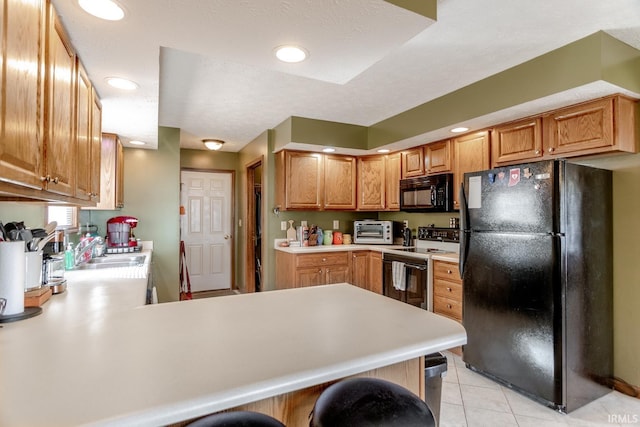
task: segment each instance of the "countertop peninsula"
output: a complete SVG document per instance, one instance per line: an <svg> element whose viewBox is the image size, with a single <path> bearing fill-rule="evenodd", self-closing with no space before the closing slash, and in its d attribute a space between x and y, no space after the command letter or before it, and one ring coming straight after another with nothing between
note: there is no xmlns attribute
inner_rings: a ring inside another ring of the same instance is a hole
<svg viewBox="0 0 640 427"><path fill-rule="evenodd" d="M49 301L40 316L4 326L0 331L0 425L14 426L137 425L165 425L419 357L426 354L464 344L467 338L463 327L454 321L347 284L343 284L230 296L144 306L122 294L133 293L142 279L99 280L81 279L70 280L67 298ZM87 309L66 307L65 300L79 300L85 292Z"/></svg>

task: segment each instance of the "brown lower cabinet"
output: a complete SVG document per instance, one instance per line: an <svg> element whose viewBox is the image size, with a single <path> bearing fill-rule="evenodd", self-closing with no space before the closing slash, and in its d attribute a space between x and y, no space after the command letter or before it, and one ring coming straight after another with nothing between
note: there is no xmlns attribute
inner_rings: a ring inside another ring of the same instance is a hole
<svg viewBox="0 0 640 427"><path fill-rule="evenodd" d="M290 253L276 250L276 289L285 289L337 283L349 283L377 293L382 293L382 256L381 252L364 250L356 251L323 252L309 253Z"/></svg>
<svg viewBox="0 0 640 427"><path fill-rule="evenodd" d="M462 282L459 272L457 263L438 260L433 260L433 309L434 313L445 316L462 323L462 289L463 291ZM462 351L460 346L450 350L457 354L461 355Z"/></svg>

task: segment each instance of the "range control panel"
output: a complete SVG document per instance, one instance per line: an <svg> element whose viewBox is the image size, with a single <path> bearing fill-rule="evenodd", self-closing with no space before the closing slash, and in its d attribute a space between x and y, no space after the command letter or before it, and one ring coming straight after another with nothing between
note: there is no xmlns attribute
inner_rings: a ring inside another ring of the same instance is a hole
<svg viewBox="0 0 640 427"><path fill-rule="evenodd" d="M427 226L425 227L418 227L418 232L417 236L418 240L438 241L459 243L459 235L460 231L459 228L445 228L439 227Z"/></svg>

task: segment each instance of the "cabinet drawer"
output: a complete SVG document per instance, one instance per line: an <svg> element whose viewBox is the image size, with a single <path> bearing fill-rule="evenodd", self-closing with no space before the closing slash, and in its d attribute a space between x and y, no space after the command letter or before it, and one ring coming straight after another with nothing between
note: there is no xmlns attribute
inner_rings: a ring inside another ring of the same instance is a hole
<svg viewBox="0 0 640 427"><path fill-rule="evenodd" d="M440 279L434 279L434 295L437 295L457 301L462 301L462 285L459 283L457 283Z"/></svg>
<svg viewBox="0 0 640 427"><path fill-rule="evenodd" d="M462 305L461 301L457 301L452 299L443 297L435 294L434 299L434 313L441 314L459 321L462 321Z"/></svg>
<svg viewBox="0 0 640 427"><path fill-rule="evenodd" d="M449 262L441 261L434 261L433 264L434 273L434 277L441 278L450 281L461 283L461 280L459 272L458 264Z"/></svg>
<svg viewBox="0 0 640 427"><path fill-rule="evenodd" d="M318 267L330 265L349 265L349 252L345 252L327 253L309 254L297 255L296 260L296 267Z"/></svg>

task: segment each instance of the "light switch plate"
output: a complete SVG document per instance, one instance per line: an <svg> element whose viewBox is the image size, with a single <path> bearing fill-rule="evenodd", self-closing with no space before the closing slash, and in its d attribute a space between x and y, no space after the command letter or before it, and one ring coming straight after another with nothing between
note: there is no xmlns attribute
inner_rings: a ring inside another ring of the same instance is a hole
<svg viewBox="0 0 640 427"><path fill-rule="evenodd" d="M335 230L339 229L339 220L333 220L333 229Z"/></svg>
<svg viewBox="0 0 640 427"><path fill-rule="evenodd" d="M287 229L287 222L285 221L281 221L281 229L282 231L286 231Z"/></svg>

